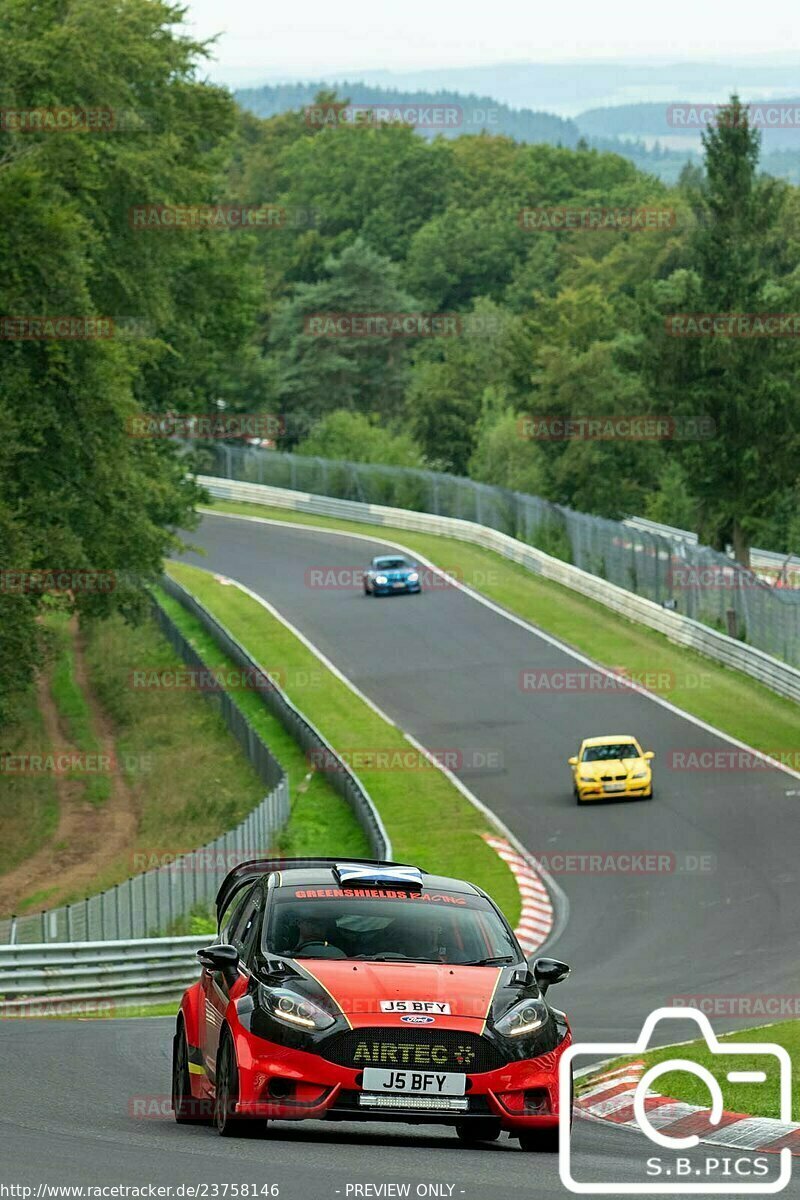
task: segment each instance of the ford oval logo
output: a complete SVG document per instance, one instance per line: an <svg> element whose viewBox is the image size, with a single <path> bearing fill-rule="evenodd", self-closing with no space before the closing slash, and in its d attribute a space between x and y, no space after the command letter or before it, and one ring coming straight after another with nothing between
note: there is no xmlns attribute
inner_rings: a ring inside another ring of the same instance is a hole
<svg viewBox="0 0 800 1200"><path fill-rule="evenodd" d="M401 1015L401 1021L405 1023L418 1024L429 1024L435 1022L435 1017L428 1015Z"/></svg>

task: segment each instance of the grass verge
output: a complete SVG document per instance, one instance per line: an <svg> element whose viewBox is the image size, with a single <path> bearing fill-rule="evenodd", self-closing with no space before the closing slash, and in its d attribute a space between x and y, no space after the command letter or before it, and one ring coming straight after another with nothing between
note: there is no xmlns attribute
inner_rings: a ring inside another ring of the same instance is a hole
<svg viewBox="0 0 800 1200"><path fill-rule="evenodd" d="M263 704L257 692L244 688L236 691L235 698L237 704L280 762L289 778L292 807L290 821L277 840L275 849L288 856L324 855L361 857L368 855L368 842L349 805L334 791L323 774L313 773L301 747ZM236 672L235 666L192 614L176 601L159 590L158 600L210 669L220 672ZM204 932L193 928L190 932Z"/></svg>
<svg viewBox="0 0 800 1200"><path fill-rule="evenodd" d="M108 860L93 881L93 891L103 890L180 852L192 851L239 823L262 800L265 789L214 707L198 692L155 687L136 689L131 686L131 672L142 667L158 672L174 672L184 666L152 621L133 627L117 616L85 625L85 654L90 687L113 723L116 754L136 803L136 838L123 854Z"/></svg>
<svg viewBox="0 0 800 1200"><path fill-rule="evenodd" d="M64 733L77 750L86 755L96 755L101 748L93 726L89 704L75 672L74 624L64 613L52 613L43 620L50 635L54 656L54 663L50 680L50 690ZM111 781L109 775L101 772L83 775L75 771L70 777L83 779L85 799L96 805L104 804L111 796Z"/></svg>
<svg viewBox="0 0 800 1200"><path fill-rule="evenodd" d="M0 841L0 874L7 872L32 855L54 834L58 824L59 808L54 778L50 772L17 773L0 770L0 810L3 820L3 835ZM13 708L14 720L3 728L2 753L12 755L44 755L52 751L38 706L36 689L32 688L18 695Z"/></svg>
<svg viewBox="0 0 800 1200"><path fill-rule="evenodd" d="M272 518L291 524L310 524L401 543L497 603L607 667L622 669L676 706L764 753L785 753L800 743L800 712L796 704L773 693L745 675L726 668L690 650L675 646L663 635L614 614L604 606L541 577L493 552L447 537L306 514L246 503L216 501L209 510ZM365 546L364 562L371 555Z"/></svg>
<svg viewBox="0 0 800 1200"><path fill-rule="evenodd" d="M720 1085L726 1110L759 1117L780 1118L778 1061L758 1054L742 1054L723 1056L712 1054L703 1039L683 1045L661 1048L639 1056L647 1068L674 1058L685 1058L708 1069ZM784 1047L789 1053L792 1063L793 1120L800 1120L800 1020L791 1020L725 1035L720 1038L721 1044L738 1043L775 1043ZM662 1095L694 1105L709 1107L711 1100L708 1089L701 1080L685 1071L668 1072L655 1081L653 1090ZM730 1083L725 1076L730 1070L767 1072L767 1081L760 1083ZM603 1068L612 1070L630 1060L621 1059ZM592 1076L586 1076L584 1082L588 1083Z"/></svg>
<svg viewBox="0 0 800 1200"><path fill-rule="evenodd" d="M366 761L373 751L415 756L401 730L385 721L322 664L316 656L274 616L239 589L219 584L210 573L181 563L169 563L168 571L199 598L262 665L281 671L282 684L289 697L339 751L359 751ZM516 882L508 867L483 840L480 833L494 831L480 811L473 807L441 771L424 759L415 757L414 770L376 769L368 762L357 772L377 806L391 838L395 857L436 871L476 881L494 896L514 925L519 916L520 902Z"/></svg>

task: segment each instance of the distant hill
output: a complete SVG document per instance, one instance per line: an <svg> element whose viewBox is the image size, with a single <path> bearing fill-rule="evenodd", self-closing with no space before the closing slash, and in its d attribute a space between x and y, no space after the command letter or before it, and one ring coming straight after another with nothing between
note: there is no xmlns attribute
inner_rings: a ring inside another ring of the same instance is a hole
<svg viewBox="0 0 800 1200"><path fill-rule="evenodd" d="M454 91L404 91L367 85L362 82L345 80L332 83L323 81L301 84L286 84L238 90L235 94L237 101L258 116L267 117L289 110L300 110L312 105L315 96L322 90L333 91L355 105L371 105L393 107L425 106L430 109L448 107L458 111L459 123L451 127L418 128L421 134L431 136L441 133L449 137L478 132L503 133L525 142L535 141L574 147L582 134L571 120L548 113L525 109L514 110L487 95L465 94Z"/></svg>
<svg viewBox="0 0 800 1200"><path fill-rule="evenodd" d="M361 85L404 93L436 93L442 90L450 94L488 96L515 109L539 111L574 119L578 113L591 109L649 101L666 104L678 97L698 102L725 101L733 90L750 97L771 97L796 94L800 77L800 52L716 61L675 62L666 59L645 61L504 62L477 66L428 69L412 71L358 70ZM271 84L302 81L302 76L265 71L260 79ZM246 81L240 80L233 86L240 87ZM328 79L337 77L330 71Z"/></svg>
<svg viewBox="0 0 800 1200"><path fill-rule="evenodd" d="M633 162L640 171L656 175L668 183L675 183L687 161L701 161L700 131L669 123L667 114L670 102L631 104L589 109L572 119L527 108L513 108L489 95L446 90L405 90L382 87L358 81L320 81L304 83L285 83L238 90L233 94L242 107L264 118L291 110L299 111L311 106L319 91L335 92L355 106L373 106L393 109L424 106L428 111L438 107L457 111L457 119L450 125L416 126L420 135L453 137L483 132L506 135L520 142L552 144L574 149L582 139L592 148L618 154ZM763 143L762 170L800 184L800 120L798 127L766 132ZM780 100L781 105L797 105L800 113L800 100Z"/></svg>
<svg viewBox="0 0 800 1200"><path fill-rule="evenodd" d="M605 136L647 135L659 137L673 136L681 132L688 124L691 117L700 115L703 105L690 102L684 99L665 103L637 103L590 109L577 115L573 120L584 135ZM762 147L766 152L783 149L800 151L800 98L795 97L765 100L748 100L754 123L763 133Z"/></svg>

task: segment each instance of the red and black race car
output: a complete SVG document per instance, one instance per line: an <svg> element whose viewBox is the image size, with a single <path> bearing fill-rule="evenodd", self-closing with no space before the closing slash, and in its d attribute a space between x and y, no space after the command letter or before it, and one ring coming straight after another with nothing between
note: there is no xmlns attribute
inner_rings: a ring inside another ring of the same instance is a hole
<svg viewBox="0 0 800 1200"><path fill-rule="evenodd" d="M557 1149L559 1108L558 1070L559 1058L572 1039L565 1015L547 1003L546 989L569 975L566 964L541 957L530 970L511 928L493 901L475 885L393 863L320 859L270 860L243 863L228 874L217 896L219 942L198 952L203 975L183 996L173 1047L173 1105L177 1122L213 1121L223 1137L243 1132L252 1120L385 1120L452 1125L464 1143L495 1140L504 1129L526 1150Z"/></svg>

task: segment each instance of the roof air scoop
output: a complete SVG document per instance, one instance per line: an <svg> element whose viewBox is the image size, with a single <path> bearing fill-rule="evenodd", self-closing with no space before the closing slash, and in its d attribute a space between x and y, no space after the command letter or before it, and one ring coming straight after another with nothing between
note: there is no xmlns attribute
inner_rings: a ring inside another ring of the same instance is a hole
<svg viewBox="0 0 800 1200"><path fill-rule="evenodd" d="M335 876L341 886L394 885L408 890L421 891L423 887L422 872L414 866L370 865L354 863L336 863L334 867Z"/></svg>

